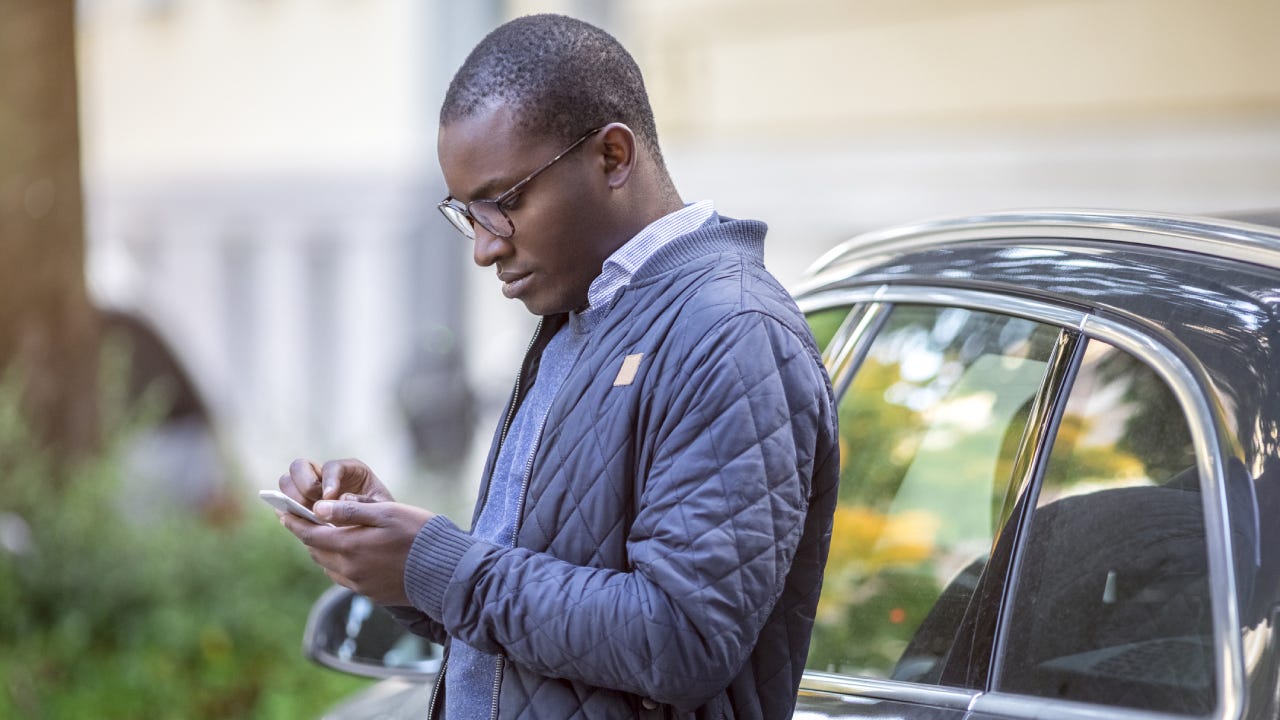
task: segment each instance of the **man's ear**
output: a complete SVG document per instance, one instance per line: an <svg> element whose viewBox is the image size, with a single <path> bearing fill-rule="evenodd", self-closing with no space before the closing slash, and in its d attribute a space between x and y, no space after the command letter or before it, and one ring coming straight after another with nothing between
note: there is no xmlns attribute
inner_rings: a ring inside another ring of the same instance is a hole
<svg viewBox="0 0 1280 720"><path fill-rule="evenodd" d="M634 134L629 127L622 123L615 122L605 126L601 131L600 138L605 171L610 189L618 189L625 185L635 165L636 157L636 140Z"/></svg>

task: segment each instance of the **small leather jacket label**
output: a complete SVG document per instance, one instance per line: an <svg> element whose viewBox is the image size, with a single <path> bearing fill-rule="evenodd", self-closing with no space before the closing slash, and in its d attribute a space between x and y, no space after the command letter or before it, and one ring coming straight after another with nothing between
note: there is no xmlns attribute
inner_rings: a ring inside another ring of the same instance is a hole
<svg viewBox="0 0 1280 720"><path fill-rule="evenodd" d="M631 385L634 380L644 353L637 353L626 356L613 383L614 387Z"/></svg>

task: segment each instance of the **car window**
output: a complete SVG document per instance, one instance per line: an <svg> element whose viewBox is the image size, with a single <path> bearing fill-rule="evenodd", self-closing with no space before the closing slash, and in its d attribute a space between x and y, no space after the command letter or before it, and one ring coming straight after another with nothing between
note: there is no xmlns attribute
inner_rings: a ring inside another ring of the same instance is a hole
<svg viewBox="0 0 1280 720"><path fill-rule="evenodd" d="M813 311L805 316L813 333L820 352L824 353L851 310L849 305Z"/></svg>
<svg viewBox="0 0 1280 720"><path fill-rule="evenodd" d="M1024 432L1028 408L1040 390L1059 330L1027 320L955 308L905 305L893 307L840 400L841 480L832 541L807 667L822 672L938 684L945 660L998 531L1010 511L1013 455Z"/></svg>
<svg viewBox="0 0 1280 720"><path fill-rule="evenodd" d="M1018 560L1013 596L1007 615L997 689L1039 696L1171 712L1208 713L1214 705L1214 662L1203 510L1192 442L1185 417L1171 391L1153 371L1127 353L1092 339L1072 385Z"/></svg>

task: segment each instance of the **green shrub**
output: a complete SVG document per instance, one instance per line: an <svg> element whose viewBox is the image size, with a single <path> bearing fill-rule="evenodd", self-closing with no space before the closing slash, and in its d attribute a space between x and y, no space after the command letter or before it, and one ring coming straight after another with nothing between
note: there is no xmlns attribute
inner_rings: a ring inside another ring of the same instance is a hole
<svg viewBox="0 0 1280 720"><path fill-rule="evenodd" d="M250 507L215 526L193 511L148 518L130 517L131 503L122 494L123 452L128 440L155 416L155 402L126 407L106 392L102 401L107 440L100 454L77 464L64 483L50 483L51 459L33 447L14 403L18 382L11 376L0 385L0 637L0 718L312 718L338 699L368 683L309 664L299 647L307 609L329 582L266 508Z"/></svg>

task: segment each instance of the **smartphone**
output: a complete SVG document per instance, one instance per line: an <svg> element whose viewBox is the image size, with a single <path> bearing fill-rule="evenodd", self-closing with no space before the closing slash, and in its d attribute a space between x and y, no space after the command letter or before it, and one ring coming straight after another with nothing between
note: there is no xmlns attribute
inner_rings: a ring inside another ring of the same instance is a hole
<svg viewBox="0 0 1280 720"><path fill-rule="evenodd" d="M332 526L331 524L321 520L308 508L281 492L274 490L260 490L259 497L275 508L287 512L316 524Z"/></svg>

